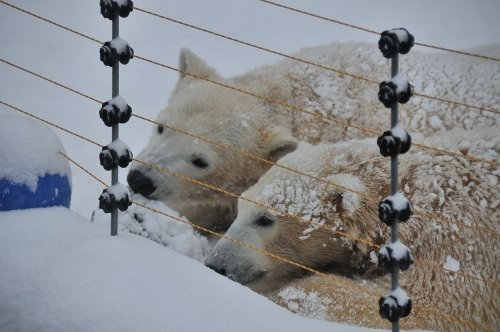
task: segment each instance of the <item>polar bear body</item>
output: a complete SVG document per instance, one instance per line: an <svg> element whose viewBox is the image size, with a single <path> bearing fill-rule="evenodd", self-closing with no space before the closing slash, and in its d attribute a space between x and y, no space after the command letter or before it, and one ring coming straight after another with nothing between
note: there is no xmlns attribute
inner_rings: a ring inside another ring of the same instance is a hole
<svg viewBox="0 0 500 332"><path fill-rule="evenodd" d="M274 166L240 198L237 218L226 234L229 237L306 266L321 270L351 283L358 283L372 291L387 293L391 284L386 277L381 276L374 261L376 251L372 246L382 246L390 240L388 227L378 220L377 201L389 195L390 161L380 156L374 139L365 139L333 144L309 145L302 142L296 151L282 158L279 163L316 177L308 177ZM417 263L401 274L401 284L413 301L416 313L407 319L407 327L433 329L474 330L483 325L494 330L498 329L499 290L496 284L500 273L498 240L500 195L498 189L498 168L496 164L472 162L447 155L413 150L400 157L399 169L401 190L418 211L409 221L400 225L400 240L411 249ZM324 276L296 280L304 271L297 267L226 240L220 240L207 260L207 265L232 279L270 296L280 303L287 304L280 288L286 286L302 291L315 292L329 297L331 304L327 317L334 320L376 327L387 327L377 313L377 297L353 287ZM498 127L467 132L459 130L429 138L429 143L448 140L444 145L465 144L479 156L498 158L500 139L496 133ZM430 314L425 309L444 314L448 319ZM449 317L466 318L467 325L458 319L450 321ZM442 267L458 273L443 271ZM256 201L261 205L253 204L247 200Z"/></svg>

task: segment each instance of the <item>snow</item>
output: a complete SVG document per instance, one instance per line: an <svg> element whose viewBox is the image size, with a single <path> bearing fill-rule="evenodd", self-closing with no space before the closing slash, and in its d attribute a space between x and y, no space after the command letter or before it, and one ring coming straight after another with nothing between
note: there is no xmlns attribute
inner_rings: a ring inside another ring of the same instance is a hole
<svg viewBox="0 0 500 332"><path fill-rule="evenodd" d="M443 268L454 272L458 272L460 269L460 262L455 259L449 255L447 255L446 258L445 262L443 264Z"/></svg>
<svg viewBox="0 0 500 332"><path fill-rule="evenodd" d="M187 222L187 220L161 202L148 200L138 194L132 194L133 201L138 203L147 207L147 208L134 204L124 212L119 211L118 224L119 222L119 234L127 233L136 234L149 239L185 256L193 258L202 263L210 251L212 247L206 237L201 235L189 225L165 216L165 214ZM100 210L96 210L92 217L92 221L98 224L105 225L109 225L110 219L110 215L104 213ZM159 211L164 214L157 213L153 213L149 208Z"/></svg>
<svg viewBox="0 0 500 332"><path fill-rule="evenodd" d="M400 260L406 257L407 253L410 251L408 247L398 240L398 241L392 243L388 245L386 245L380 250L380 254L389 257L391 256L397 260ZM390 249L391 255L389 255L389 250L387 249ZM410 257L412 257L411 253L410 252Z"/></svg>
<svg viewBox="0 0 500 332"><path fill-rule="evenodd" d="M392 207L396 210L402 211L402 210L406 209L408 204L409 204L408 200L406 199L402 193L397 193L393 195L392 195L387 198L388 199L392 202Z"/></svg>
<svg viewBox="0 0 500 332"><path fill-rule="evenodd" d="M398 305L403 306L405 306L409 300L409 298L405 292L404 291L404 290L399 287L398 286L395 290L391 291L388 295L396 298Z"/></svg>
<svg viewBox="0 0 500 332"><path fill-rule="evenodd" d="M401 73L399 73L392 77L391 82L395 84L396 86L396 93L399 94L402 92L407 90L408 88L408 82L403 76Z"/></svg>
<svg viewBox="0 0 500 332"><path fill-rule="evenodd" d="M326 319L328 308L332 303L332 299L326 296L322 296L316 292L308 292L302 289L293 287L286 287L278 292L278 296L286 305L288 309L301 315L301 316L319 319Z"/></svg>
<svg viewBox="0 0 500 332"><path fill-rule="evenodd" d="M396 125L391 129L391 133L394 137L398 137L401 141L402 142L406 142L408 138L408 135L406 131L398 125Z"/></svg>
<svg viewBox="0 0 500 332"><path fill-rule="evenodd" d="M438 116L434 115L429 118L429 123L432 128L437 129L442 128L442 122Z"/></svg>
<svg viewBox="0 0 500 332"><path fill-rule="evenodd" d="M36 192L39 177L44 176L45 174L65 176L69 178L71 183L71 171L68 162L59 152L65 152L60 140L52 130L36 120L16 115L4 114L0 113L0 178L18 184L25 184L33 193Z"/></svg>
<svg viewBox="0 0 500 332"><path fill-rule="evenodd" d="M113 105L117 107L122 112L126 112L129 105L127 103L123 97L119 95L117 95L117 96L109 100L108 103L109 105Z"/></svg>
<svg viewBox="0 0 500 332"><path fill-rule="evenodd" d="M47 208L0 213L0 313L0 331L48 332L69 331L216 331L221 332L274 331L301 332L307 329L317 331L370 331L374 330L331 323L300 317L274 304L265 298L236 283L231 282L195 261L177 254L168 249L153 242L135 235L121 234L111 238L107 225L93 224L66 208Z"/></svg>
<svg viewBox="0 0 500 332"><path fill-rule="evenodd" d="M120 54L127 51L128 47L129 47L129 43L121 38L119 37L115 37L110 43L110 45L111 47L116 49L118 54Z"/></svg>
<svg viewBox="0 0 500 332"><path fill-rule="evenodd" d="M118 138L118 139L113 140L108 146L109 149L117 152L118 157L127 157L129 156L129 152L130 150L128 146L125 142Z"/></svg>
<svg viewBox="0 0 500 332"><path fill-rule="evenodd" d="M114 196L117 201L125 198L130 196L128 188L124 185L119 182L107 188L107 192L110 194L114 195Z"/></svg>
<svg viewBox="0 0 500 332"><path fill-rule="evenodd" d="M408 32L402 29L398 28L397 29L393 29L389 31L397 35L398 39L401 43L404 43L408 41L408 36L409 38Z"/></svg>

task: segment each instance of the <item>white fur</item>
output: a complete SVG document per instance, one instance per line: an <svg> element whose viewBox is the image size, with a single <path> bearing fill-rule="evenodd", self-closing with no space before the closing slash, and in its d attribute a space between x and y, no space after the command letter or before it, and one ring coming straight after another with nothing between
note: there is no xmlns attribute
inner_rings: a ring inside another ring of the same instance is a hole
<svg viewBox="0 0 500 332"><path fill-rule="evenodd" d="M312 143L341 141L346 139L365 137L367 133L333 122L325 122L317 117L291 110L277 103L270 103L181 73L176 87L170 98L167 106L158 117L159 122L245 151L266 159L274 160L295 149L298 139ZM377 99L377 86L327 70L290 60L285 60L275 65L266 66L237 77L225 79L192 52L184 48L180 55L179 66L182 71L237 87L271 100L292 105L305 110L351 122L381 132L387 130L388 112ZM137 158L161 166L239 194L256 182L269 166L227 150L166 129L160 136L155 130L150 142ZM401 57L401 69L415 87L416 91L491 108L500 104L500 76L495 63L447 54L424 54L412 49L409 55ZM150 198L163 201L195 223L209 227L226 227L231 223L236 211L235 199L133 162L130 170L139 170L154 182L157 188ZM473 128L479 126L493 126L498 120L498 115L415 97L401 108L400 119L402 126L410 132L425 135L453 128ZM380 81L389 79L389 64L379 53L375 45L335 43L331 45L301 50L296 56L327 66ZM199 154L211 164L207 169L194 168L190 161Z"/></svg>

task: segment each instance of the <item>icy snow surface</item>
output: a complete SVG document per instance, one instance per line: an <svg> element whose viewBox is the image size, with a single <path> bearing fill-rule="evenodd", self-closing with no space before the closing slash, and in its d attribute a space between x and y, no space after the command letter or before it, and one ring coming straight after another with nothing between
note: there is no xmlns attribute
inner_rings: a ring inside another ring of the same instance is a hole
<svg viewBox="0 0 500 332"><path fill-rule="evenodd" d="M170 250L138 236L123 233L114 237L110 237L108 227L91 223L70 210L62 208L47 208L0 213L0 331L46 332L143 331L206 331L229 332L271 331L302 332L307 330L322 331L374 331L369 329L353 327L300 317L274 304L265 298L236 283L231 282L195 261L176 254Z"/></svg>
<svg viewBox="0 0 500 332"><path fill-rule="evenodd" d="M46 174L66 176L70 179L71 185L71 173L68 161L58 152L65 152L64 148L52 129L36 120L16 115L9 115L0 113L0 177L17 184L25 184L32 192L36 192L38 177Z"/></svg>

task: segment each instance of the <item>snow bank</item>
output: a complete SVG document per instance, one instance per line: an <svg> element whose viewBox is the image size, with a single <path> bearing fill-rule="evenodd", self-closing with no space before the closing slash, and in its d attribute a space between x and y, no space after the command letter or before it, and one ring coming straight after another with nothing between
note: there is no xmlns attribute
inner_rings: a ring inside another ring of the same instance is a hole
<svg viewBox="0 0 500 332"><path fill-rule="evenodd" d="M287 311L248 289L217 274L195 261L176 254L170 250L138 236L127 234L110 237L108 227L89 222L66 208L46 208L0 213L0 331L86 331L229 331L302 331L306 330L323 331L371 331L367 329L340 325L299 317Z"/></svg>
<svg viewBox="0 0 500 332"><path fill-rule="evenodd" d="M190 257L199 261L203 262L210 251L212 247L206 237L202 236L189 225L170 218L160 213L156 213L151 210L141 206L134 204L124 212L119 211L119 233L127 233L136 234L149 239L185 256ZM147 207L182 220L187 220L178 213L162 203L158 201L149 200L138 194L132 194L132 200ZM110 215L105 213L101 210L97 210L93 212L92 221L102 225L110 225Z"/></svg>
<svg viewBox="0 0 500 332"><path fill-rule="evenodd" d="M13 183L26 185L33 193L36 192L39 178L47 174L65 176L71 181L70 167L67 161L59 152L65 152L61 142L53 131L48 127L35 120L15 115L0 114L0 179L5 179Z"/></svg>

